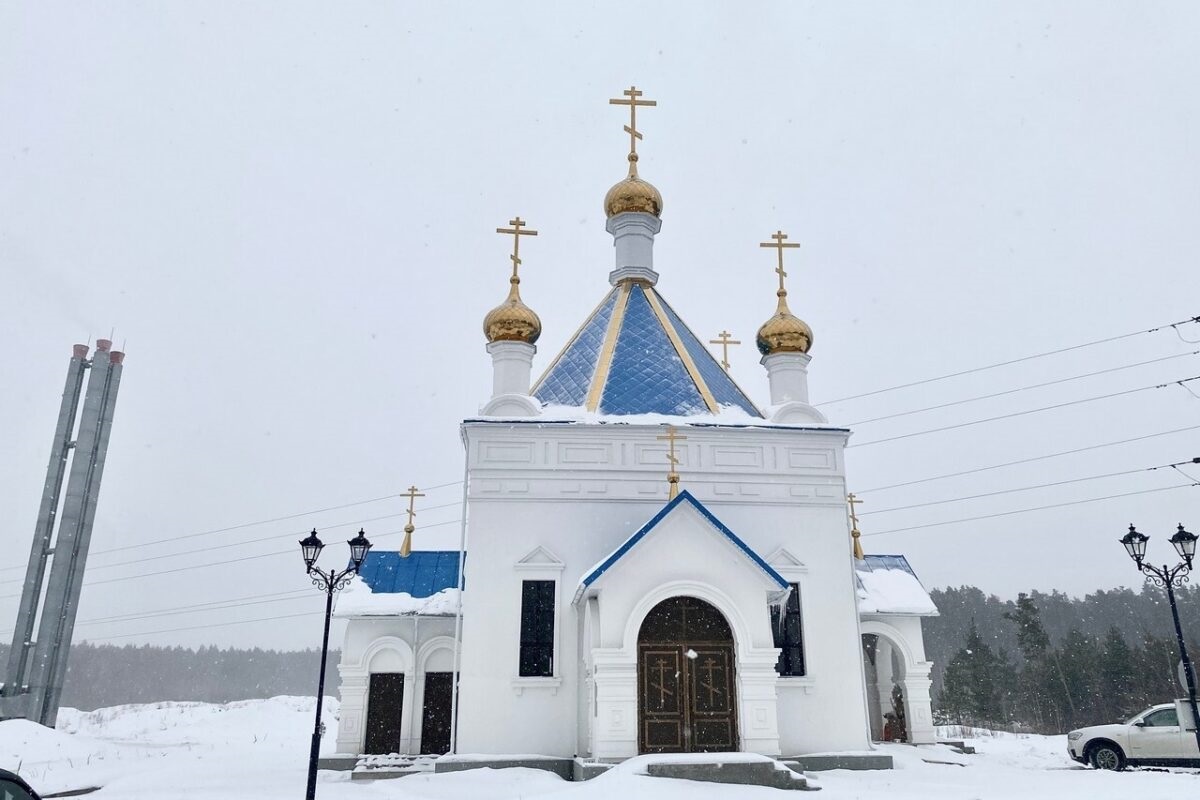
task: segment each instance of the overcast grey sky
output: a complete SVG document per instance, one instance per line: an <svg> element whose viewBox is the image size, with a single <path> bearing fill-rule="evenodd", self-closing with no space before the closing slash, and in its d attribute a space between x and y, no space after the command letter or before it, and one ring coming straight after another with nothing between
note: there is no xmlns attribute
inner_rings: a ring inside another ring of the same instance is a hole
<svg viewBox="0 0 1200 800"><path fill-rule="evenodd" d="M606 101L634 82L660 105L642 115L641 171L666 198L656 255L662 293L701 336L727 328L747 344L733 351L734 376L762 404L767 384L751 340L774 306L773 256L756 245L779 227L804 245L789 265L792 308L815 329L810 388L816 403L1178 321L1200 314L1200 169L1197 165L1200 8L1192 3L519 3L181 3L3 3L0 11L0 323L9 366L0 399L0 634L10 632L71 344L114 333L128 351L76 638L297 647L318 644L321 597L304 580L296 539L314 524L332 541L328 563L360 523L381 548L399 547L399 498L139 548L132 546L430 487L415 546L455 547L463 462L457 421L478 411L491 386L480 320L506 293L508 243L492 231L518 213L541 233L523 247L523 297L545 324L534 372L541 371L603 294L613 255L600 200L624 170L623 116ZM896 512L885 509L1165 464L1200 455L1200 429L886 492L876 487L1200 424L1200 401L1179 385L865 447L877 439L1200 375L1200 351L1171 329L990 371L822 407L834 422L847 423L1168 356L1169 361L858 427L847 459L851 488L863 492L866 534L1187 483L1179 473L1161 470ZM1200 489L1185 488L865 538L868 552L905 552L928 586L969 583L1006 597L1034 587L1077 593L1139 581L1116 541L1131 520L1152 537L1151 554L1165 558L1175 522L1200 530ZM245 597L242 608L172 609ZM92 619L159 611L163 616L89 623ZM1200 324L1178 330L1200 341Z"/></svg>

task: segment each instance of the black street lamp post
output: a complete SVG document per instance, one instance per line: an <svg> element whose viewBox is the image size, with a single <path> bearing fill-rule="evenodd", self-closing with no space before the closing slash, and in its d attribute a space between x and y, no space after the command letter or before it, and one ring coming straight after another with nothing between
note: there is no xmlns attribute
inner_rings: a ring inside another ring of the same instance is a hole
<svg viewBox="0 0 1200 800"><path fill-rule="evenodd" d="M1132 524L1128 532L1120 541L1141 572L1157 585L1166 589L1172 613L1193 722L1198 749L1200 746L1200 713L1197 708L1197 683L1194 666L1188 655L1173 589L1188 581L1196 551L1198 536L1186 531L1180 523L1177 531L1169 540L1183 561L1172 568L1164 564L1161 569L1143 562L1149 537L1139 533Z"/></svg>
<svg viewBox="0 0 1200 800"><path fill-rule="evenodd" d="M327 593L322 646L320 654L320 665L315 724L312 737L305 799L315 800L320 742L323 731L321 718L326 670L326 665L333 598L335 593L346 586L359 571L371 546L361 529L354 539L347 541L351 552L351 565L339 572L335 570L324 571L314 565L324 546L314 529L310 535L299 542L307 573L316 587Z"/></svg>

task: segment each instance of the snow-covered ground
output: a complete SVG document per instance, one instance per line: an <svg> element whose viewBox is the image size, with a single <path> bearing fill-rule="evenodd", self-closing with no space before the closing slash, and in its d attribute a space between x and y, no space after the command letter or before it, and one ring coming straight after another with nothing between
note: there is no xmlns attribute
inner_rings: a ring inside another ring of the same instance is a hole
<svg viewBox="0 0 1200 800"><path fill-rule="evenodd" d="M63 710L58 731L22 721L0 722L0 766L20 772L35 788L44 793L98 786L97 800L294 800L303 796L313 701L307 698L281 697L219 705L180 702L115 707L88 713ZM811 776L825 800L886 797L890 800L1039 800L1124 800L1129 797L1151 800L1200 796L1200 773L1184 770L1101 773L1078 767L1065 756L1064 738L976 732L968 741L979 750L975 756L960 755L945 747L884 746L896 761L896 770L872 772L830 771ZM482 770L369 782L349 781L349 773L322 772L317 796L323 800L513 800L535 796L560 800L600 800L619 796L624 800L751 800L783 795L776 790L668 780L637 774L644 767L637 758L592 781L573 785L545 772L526 769ZM330 700L325 725L333 731L337 702Z"/></svg>

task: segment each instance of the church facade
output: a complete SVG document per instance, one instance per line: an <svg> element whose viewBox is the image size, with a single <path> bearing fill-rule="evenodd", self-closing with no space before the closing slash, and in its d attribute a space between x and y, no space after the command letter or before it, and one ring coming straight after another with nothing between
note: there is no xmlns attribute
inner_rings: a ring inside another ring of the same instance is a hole
<svg viewBox="0 0 1200 800"><path fill-rule="evenodd" d="M337 743L339 753L524 754L618 760L644 753L744 751L774 756L869 749L872 739L934 740L920 619L937 611L903 556L860 556L847 513L844 450L851 431L830 423L809 403L807 377L813 333L788 307L783 265L787 235L772 236L779 263L776 309L755 337L770 384L769 404L761 407L743 392L660 292L652 247L661 227L662 196L638 174L636 110L648 103L632 88L621 102L631 111L629 171L605 196L607 229L614 239L615 265L599 303L536 382L530 379L541 322L519 297L519 244L530 232L518 217L505 232L514 236L509 296L485 317L486 346L493 359L493 396L460 427L466 454L464 552L370 553L359 580L338 600L337 615L349 619L340 668L342 704Z"/></svg>

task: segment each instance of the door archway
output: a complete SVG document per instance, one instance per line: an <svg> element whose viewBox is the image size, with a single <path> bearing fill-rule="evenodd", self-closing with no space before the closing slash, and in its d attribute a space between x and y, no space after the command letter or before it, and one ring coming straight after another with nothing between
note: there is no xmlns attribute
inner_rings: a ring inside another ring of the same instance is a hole
<svg viewBox="0 0 1200 800"><path fill-rule="evenodd" d="M738 747L736 716L736 689L733 633L728 622L715 606L696 598L680 596L662 601L651 610L643 621L638 636L638 693L639 753L736 751Z"/></svg>
<svg viewBox="0 0 1200 800"><path fill-rule="evenodd" d="M911 733L907 718L906 701L904 690L905 660L895 642L885 635L874 633L863 633L862 640L864 667L872 740L877 742L890 741L910 741Z"/></svg>

